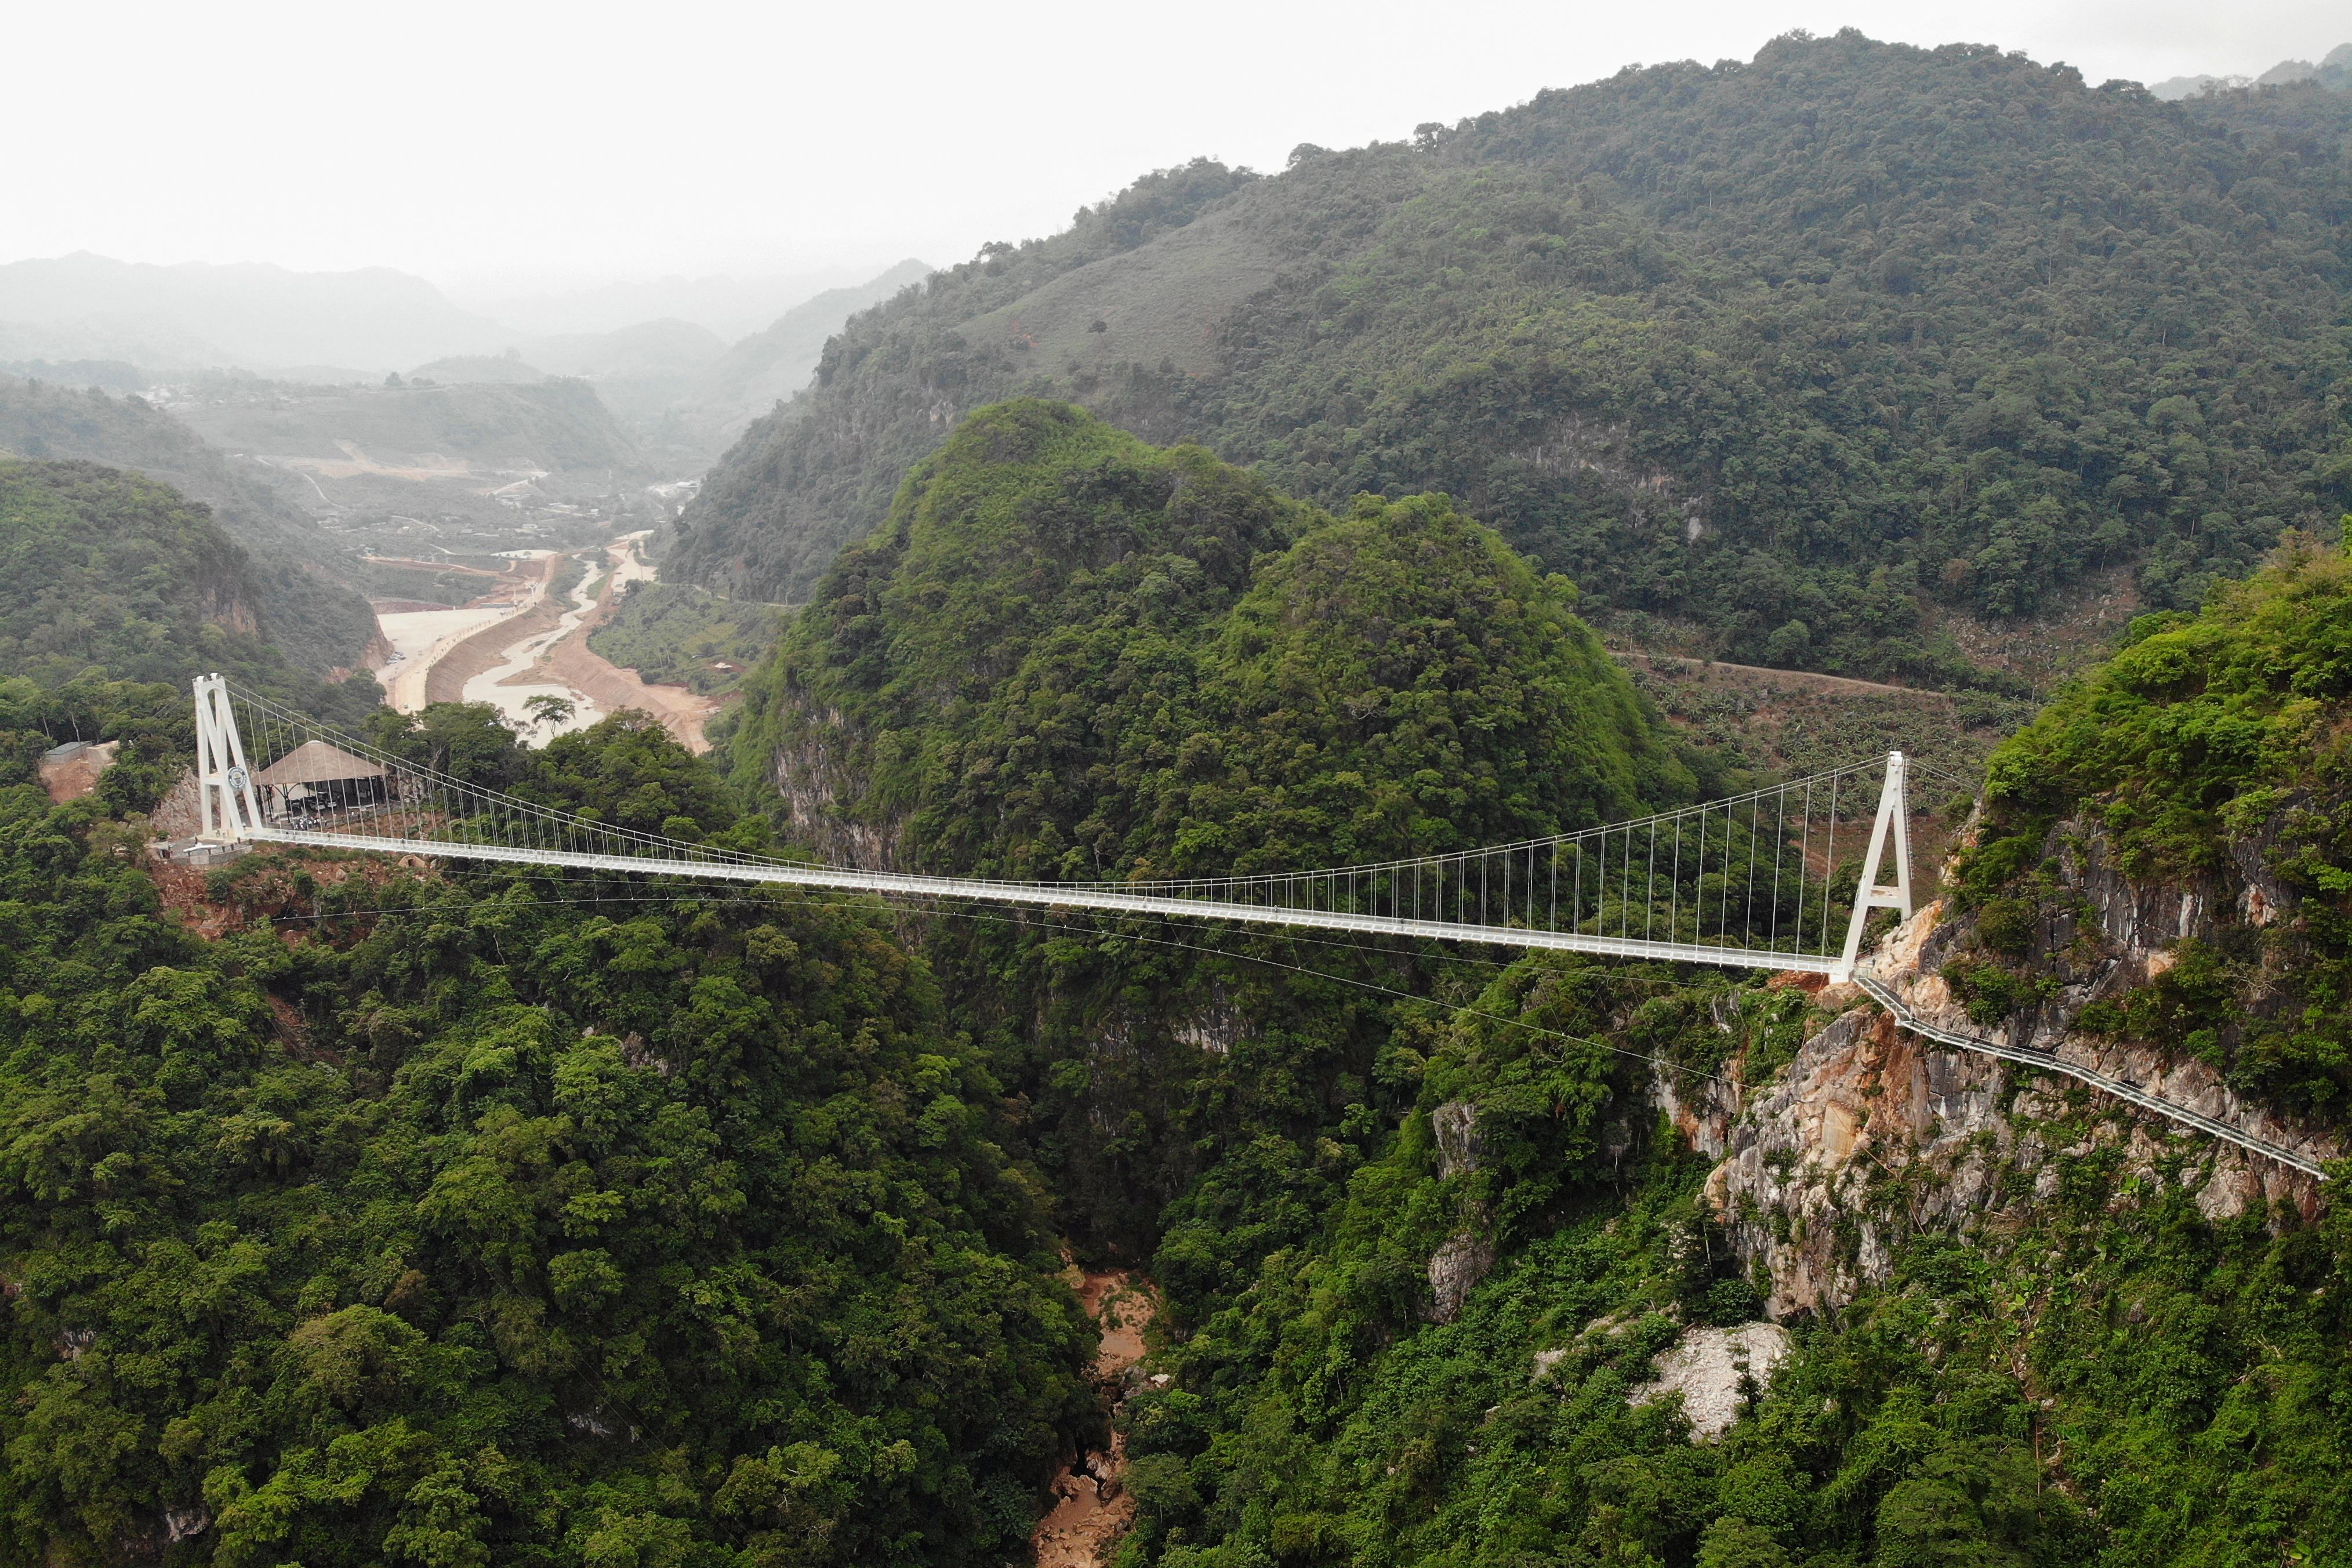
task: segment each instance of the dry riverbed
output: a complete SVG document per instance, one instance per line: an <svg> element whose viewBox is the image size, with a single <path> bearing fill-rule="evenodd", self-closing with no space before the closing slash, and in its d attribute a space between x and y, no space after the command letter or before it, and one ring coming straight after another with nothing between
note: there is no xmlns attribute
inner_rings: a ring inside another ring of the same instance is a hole
<svg viewBox="0 0 2352 1568"><path fill-rule="evenodd" d="M538 724L528 731L538 742L588 725L614 711L632 708L650 713L692 751L709 750L702 730L719 703L681 688L646 683L635 671L613 665L588 647L587 637L614 608L619 588L656 574L642 554L643 534L633 534L599 550L580 552L589 570L567 595L552 593L564 557L551 551L520 561L484 595L464 607L434 610L383 609L377 618L393 656L378 671L394 710L412 713L435 701L488 701L519 727L531 725L528 705L534 697L553 697L572 704L572 717L559 724Z"/></svg>
<svg viewBox="0 0 2352 1568"><path fill-rule="evenodd" d="M1055 1484L1055 1506L1038 1524L1032 1537L1037 1568L1103 1568L1133 1518L1135 1504L1121 1484L1126 1464L1123 1436L1114 1432L1108 1450L1090 1450L1076 1455ZM1073 1268L1069 1276L1085 1309L1103 1328L1094 1371L1096 1386L1114 1410L1124 1402L1135 1369L1146 1352L1144 1332L1156 1314L1157 1303L1150 1287L1124 1271L1085 1271Z"/></svg>

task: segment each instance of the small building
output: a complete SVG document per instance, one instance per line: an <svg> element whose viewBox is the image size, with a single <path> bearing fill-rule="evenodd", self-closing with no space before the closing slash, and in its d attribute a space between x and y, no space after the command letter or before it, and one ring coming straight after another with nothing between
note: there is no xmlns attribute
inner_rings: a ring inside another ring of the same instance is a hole
<svg viewBox="0 0 2352 1568"><path fill-rule="evenodd" d="M265 821L299 822L359 807L383 804L394 798L391 782L383 767L320 740L313 740L293 749L254 777L259 808Z"/></svg>

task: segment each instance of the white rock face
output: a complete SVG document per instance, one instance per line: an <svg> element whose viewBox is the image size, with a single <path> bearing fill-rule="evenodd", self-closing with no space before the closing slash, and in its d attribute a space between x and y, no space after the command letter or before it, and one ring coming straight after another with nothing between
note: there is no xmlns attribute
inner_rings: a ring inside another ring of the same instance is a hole
<svg viewBox="0 0 2352 1568"><path fill-rule="evenodd" d="M1466 1230L1455 1234L1442 1244L1431 1258L1427 1268L1432 1295L1429 1315L1434 1322L1448 1323L1456 1320L1470 1292L1492 1268L1496 1258L1493 1243L1482 1236Z"/></svg>
<svg viewBox="0 0 2352 1568"><path fill-rule="evenodd" d="M1697 1327L1688 1330L1675 1344L1653 1358L1658 1379L1628 1393L1628 1404L1639 1405L1680 1393L1695 1442L1709 1442L1720 1437L1739 1415L1743 1380L1759 1393L1790 1349L1789 1334L1775 1323L1757 1321L1728 1329Z"/></svg>
<svg viewBox="0 0 2352 1568"><path fill-rule="evenodd" d="M1442 1181L1458 1173L1470 1173L1479 1170L1483 1150L1477 1125L1477 1108L1467 1101L1450 1101L1437 1107L1431 1114L1431 1123L1437 1148L1438 1176Z"/></svg>

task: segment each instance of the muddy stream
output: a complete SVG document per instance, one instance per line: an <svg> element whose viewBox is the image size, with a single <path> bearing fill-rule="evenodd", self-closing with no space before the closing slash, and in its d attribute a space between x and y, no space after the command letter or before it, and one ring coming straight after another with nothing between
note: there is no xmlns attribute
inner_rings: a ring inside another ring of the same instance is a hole
<svg viewBox="0 0 2352 1568"><path fill-rule="evenodd" d="M1054 1484L1055 1506L1037 1525L1032 1539L1038 1568L1102 1568L1133 1518L1135 1504L1120 1483L1126 1466L1123 1436L1114 1432L1108 1451L1088 1449L1077 1455ZM1093 1371L1096 1386L1115 1413L1129 1390L1129 1373L1145 1354L1144 1331L1157 1311L1150 1288L1124 1271L1083 1271L1073 1268L1069 1278L1085 1309L1101 1325L1102 1336Z"/></svg>

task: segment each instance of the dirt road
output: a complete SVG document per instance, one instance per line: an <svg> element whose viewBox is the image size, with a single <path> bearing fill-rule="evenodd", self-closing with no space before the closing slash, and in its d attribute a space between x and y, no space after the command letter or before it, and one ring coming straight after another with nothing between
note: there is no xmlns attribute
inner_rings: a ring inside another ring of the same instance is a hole
<svg viewBox="0 0 2352 1568"><path fill-rule="evenodd" d="M1949 692L1900 686L1823 673L1695 658L1671 655L1655 655L1632 650L1611 650L1618 659L1637 660L1663 673L1703 675L1713 671L1763 678L1810 689L1885 692L1950 701Z"/></svg>

